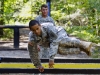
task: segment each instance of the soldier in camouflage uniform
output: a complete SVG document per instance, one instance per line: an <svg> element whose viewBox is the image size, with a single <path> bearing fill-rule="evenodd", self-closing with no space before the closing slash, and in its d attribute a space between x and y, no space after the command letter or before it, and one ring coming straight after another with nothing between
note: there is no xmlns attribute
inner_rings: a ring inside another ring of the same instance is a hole
<svg viewBox="0 0 100 75"><path fill-rule="evenodd" d="M55 26L54 20L49 16L48 15L48 6L45 4L44 3L41 7L41 15L38 16L34 19L37 20L40 24L45 23L53 23Z"/></svg>
<svg viewBox="0 0 100 75"><path fill-rule="evenodd" d="M40 58L42 57L49 58L49 68L53 68L54 63L54 59L55 55L59 52L61 54L67 54L69 52L68 49L65 48L70 47L76 47L81 48L76 50L78 51L77 52L81 49L85 52L86 52L87 55L91 55L90 54L91 43L81 41L75 38L72 38L68 37L66 32L62 27L58 27L51 24L51 23L47 25L40 25L38 21L34 20L31 20L29 23L29 27L31 31L29 34L29 41L28 48L30 57L35 67L39 68L39 71L42 72L44 71L44 69L41 64ZM73 53L76 51L72 51Z"/></svg>

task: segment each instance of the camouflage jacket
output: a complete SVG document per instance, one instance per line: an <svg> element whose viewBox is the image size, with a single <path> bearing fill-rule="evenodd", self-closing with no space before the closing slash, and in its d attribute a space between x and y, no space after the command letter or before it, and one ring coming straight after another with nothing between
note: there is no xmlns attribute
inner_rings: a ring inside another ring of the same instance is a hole
<svg viewBox="0 0 100 75"><path fill-rule="evenodd" d="M35 20L37 20L40 24L45 23L53 23L55 26L54 20L49 16L48 16L45 18L40 15L36 17Z"/></svg>

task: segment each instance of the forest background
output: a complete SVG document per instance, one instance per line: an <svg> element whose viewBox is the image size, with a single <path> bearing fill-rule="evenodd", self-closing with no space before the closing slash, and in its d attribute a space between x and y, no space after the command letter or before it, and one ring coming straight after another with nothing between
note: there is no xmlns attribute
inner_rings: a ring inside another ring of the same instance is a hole
<svg viewBox="0 0 100 75"><path fill-rule="evenodd" d="M56 25L58 25L63 26L70 35L73 35L83 40L90 41L96 43L100 43L100 0L51 0L51 16L55 21ZM34 19L37 15L41 14L40 11L40 7L41 5L46 3L46 0L0 0L0 25L28 25L28 22L32 19ZM13 38L13 30L11 29L3 29L3 36L0 36L0 40L5 40L11 38ZM0 28L0 34L2 34L2 30Z"/></svg>

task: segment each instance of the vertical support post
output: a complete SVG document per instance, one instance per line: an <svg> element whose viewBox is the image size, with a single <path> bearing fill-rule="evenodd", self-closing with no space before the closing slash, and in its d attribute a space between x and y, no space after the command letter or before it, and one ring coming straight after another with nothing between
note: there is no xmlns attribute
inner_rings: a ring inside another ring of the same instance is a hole
<svg viewBox="0 0 100 75"><path fill-rule="evenodd" d="M0 64L1 62L1 56L0 58Z"/></svg>
<svg viewBox="0 0 100 75"><path fill-rule="evenodd" d="M20 28L16 27L14 29L14 48L19 48L19 29Z"/></svg>
<svg viewBox="0 0 100 75"><path fill-rule="evenodd" d="M0 0L0 25L4 25L4 0ZM0 36L3 36L3 28L1 28L0 31Z"/></svg>
<svg viewBox="0 0 100 75"><path fill-rule="evenodd" d="M48 16L50 16L51 6L51 0L46 0L48 6L49 12L48 11Z"/></svg>

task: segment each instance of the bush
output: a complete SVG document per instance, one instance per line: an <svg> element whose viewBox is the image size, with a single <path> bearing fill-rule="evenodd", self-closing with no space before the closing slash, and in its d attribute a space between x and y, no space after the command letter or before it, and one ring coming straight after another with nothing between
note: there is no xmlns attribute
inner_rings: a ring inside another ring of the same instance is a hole
<svg viewBox="0 0 100 75"><path fill-rule="evenodd" d="M0 40L11 40L13 37L13 32L14 34L13 29L5 28L7 29L3 29L3 35Z"/></svg>
<svg viewBox="0 0 100 75"><path fill-rule="evenodd" d="M100 41L100 36L97 36L96 33L96 29L91 29L91 27L87 26L71 26L73 27L68 27L66 28L67 32L71 35L73 35L83 40L90 41L95 43L99 43Z"/></svg>

